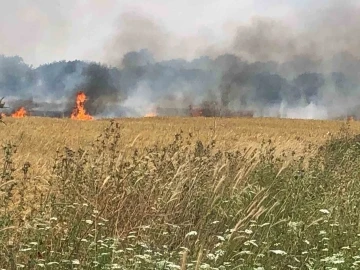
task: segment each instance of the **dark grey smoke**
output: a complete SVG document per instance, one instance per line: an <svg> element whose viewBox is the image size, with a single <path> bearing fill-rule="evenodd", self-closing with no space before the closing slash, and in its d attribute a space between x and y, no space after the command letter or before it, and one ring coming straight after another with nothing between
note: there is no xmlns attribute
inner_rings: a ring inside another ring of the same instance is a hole
<svg viewBox="0 0 360 270"><path fill-rule="evenodd" d="M127 64L127 58L135 57L129 53L124 59L124 55L132 51L138 51L144 48L151 50L154 54L159 56L164 53L164 44L169 44L170 40L168 35L160 24L149 18L130 13L126 13L122 15L119 24L118 34L112 39L110 43L106 48L109 51L107 60L116 65Z"/></svg>
<svg viewBox="0 0 360 270"><path fill-rule="evenodd" d="M119 30L107 45L107 61L113 63L112 67L97 63L91 63L79 60L70 62L61 61L47 64L34 68L28 65L18 56L10 57L0 56L0 96L6 96L8 100L33 100L33 110L44 110L49 107L64 111L68 114L74 104L75 96L78 91L84 91L89 99L86 105L88 111L97 117L130 116L142 116L160 106L162 113L181 112L190 105L215 106L221 110L240 111L254 111L256 116L266 116L327 119L345 116L351 114L360 117L360 36L355 33L360 33L360 8L352 1L332 1L327 6L317 8L315 4L311 10L301 11L297 15L302 27L293 28L283 22L267 18L254 18L250 23L238 26L231 39L219 45L204 45L202 38L182 40L169 34L163 26L153 20L136 15L126 14L122 17ZM188 61L189 51L194 52L198 56Z"/></svg>
<svg viewBox="0 0 360 270"><path fill-rule="evenodd" d="M116 84L116 78L119 78L120 73L117 69L109 68L103 65L95 63L89 63L83 70L82 74L84 82L75 86L74 90L74 94L70 96L68 103L68 110L69 112L74 105L74 101L76 96L77 91L82 91L86 93L88 99L86 103L86 107L88 112L92 115L98 115L104 112L108 106L119 103L123 97L118 84Z"/></svg>
<svg viewBox="0 0 360 270"><path fill-rule="evenodd" d="M340 117L350 114L356 114L360 103L359 81L353 69L360 66L360 60L348 53L338 54L328 61L334 67L328 72L316 72L311 68L309 72L304 72L298 66L310 67L315 63L305 57L297 57L287 62L279 63L273 61L263 62L249 62L231 54L222 55L213 59L205 56L189 61L178 59L157 62L148 50L127 53L123 59L122 68L109 67L101 64L78 61L68 62L62 61L41 66L35 69L25 64L20 57L0 57L0 96L6 96L13 108L24 106L33 111L56 110L69 114L74 104L77 91L84 91L88 97L86 108L92 115L100 117L113 116L142 116L151 111L157 106L162 107L161 113L167 114L167 110L182 112L191 105L203 105L216 103L219 107L236 112L253 110L257 116L274 116L300 118L329 118Z"/></svg>

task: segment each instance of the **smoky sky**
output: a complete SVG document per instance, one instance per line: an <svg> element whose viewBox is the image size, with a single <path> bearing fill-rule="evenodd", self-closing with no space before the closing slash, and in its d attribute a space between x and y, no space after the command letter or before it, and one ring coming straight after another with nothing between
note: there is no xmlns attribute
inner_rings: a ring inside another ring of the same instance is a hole
<svg viewBox="0 0 360 270"><path fill-rule="evenodd" d="M331 118L356 113L360 103L360 35L359 4L355 1L320 1L314 4L302 5L297 1L292 2L296 9L280 4L275 0L270 1L265 5L278 7L267 13L260 1L244 1L245 10L233 1L227 1L237 7L230 11L222 7L217 0L206 6L204 13L197 14L201 0L187 14L171 8L181 4L170 5L158 0L149 5L142 1L142 11L128 1L129 10L119 12L112 8L116 0L94 1L89 7L80 1L71 1L58 2L59 8L52 8L48 2L39 0L33 5L22 5L22 1L18 0L8 5L16 11L16 18L4 17L15 23L14 33L27 32L24 36L14 34L8 43L0 44L0 68L0 93L12 98L46 103L63 102L63 109L69 111L77 91L84 91L89 99L86 106L89 112L97 117L112 116L142 116L156 107L183 108L193 104L199 106L210 103L232 111L253 110L257 116L274 116L304 118ZM38 55L50 55L55 52L54 61L33 68L26 59L36 59ZM96 34L105 24L101 19L111 8L114 20L109 29L105 27L100 39ZM242 21L234 19L254 7L262 11ZM76 47L73 51L81 52L76 60L68 61L58 55L66 55L72 47ZM212 20L208 14L216 14L216 10L223 19L228 11L232 19ZM82 57L91 51L100 61L94 62ZM87 12L96 6L103 15L99 17ZM2 36L10 35L10 30L3 26L0 30ZM98 25L90 32L90 23L98 18ZM29 47L23 52L27 57L22 59L21 51L25 43ZM78 17L78 25L72 26L73 17ZM100 47L96 47L91 41L95 36ZM270 14L288 14L286 18ZM192 14L190 22L185 20L188 14ZM16 56L11 56L11 51L17 51ZM156 10L161 16L154 16ZM148 13L144 12L144 7L148 8ZM207 27L201 22L209 22ZM15 42L18 47L10 45Z"/></svg>
<svg viewBox="0 0 360 270"><path fill-rule="evenodd" d="M15 0L13 1L5 1L1 4L0 15L0 35L1 39L0 46L0 50L2 54L11 55L20 55L35 63L39 63L36 58L40 56L47 59L51 54L54 60L57 58L55 54L62 54L66 48L72 23L69 20L68 11L70 6L68 1L57 1L35 0L31 1Z"/></svg>
<svg viewBox="0 0 360 270"><path fill-rule="evenodd" d="M87 1L77 0L56 0L52 1L40 0L15 0L2 3L0 11L0 34L1 40L0 47L1 53L8 55L21 55L27 63L37 66L55 61L83 59L99 62L113 63L111 56L115 55L119 58L129 51L138 50L140 46L151 50L159 60L179 57L190 59L204 54L203 50L214 49L220 55L224 53L223 49L229 50L230 44L234 37L234 32L237 27L251 24L251 18L258 17L264 17L279 20L291 28L302 26L304 16L300 13L305 12L308 19L310 10L320 7L328 6L331 1L290 0L286 1L272 0L268 1L256 0L212 0L208 1L202 0L191 1L191 5L186 1L148 0L91 0ZM149 44L152 38L149 33L153 34L159 38L158 45ZM129 43L123 42L119 43L125 37L129 38ZM149 32L143 29L142 25L149 26ZM132 41L139 38L138 45ZM156 50L160 46L165 50ZM117 52L110 52L117 48Z"/></svg>
<svg viewBox="0 0 360 270"><path fill-rule="evenodd" d="M360 37L356 34L360 29L359 7L353 4L345 2L335 2L330 6L326 6L305 12L299 12L299 16L303 16L302 27L296 29L289 27L284 23L270 18L253 18L250 24L237 27L235 36L231 44L231 48L236 54L241 55L251 60L265 61L270 60L284 61L292 58L297 55L307 55L313 60L324 60L342 52L347 52L358 57L360 56Z"/></svg>
<svg viewBox="0 0 360 270"><path fill-rule="evenodd" d="M299 54L311 54L312 58L328 57L341 51L346 51L358 56L359 41L356 33L359 29L359 1L321 0L315 1L305 0L271 1L253 0L234 1L230 0L192 1L190 6L186 1L176 1L156 0L151 2L143 0L132 1L128 0L93 0L89 1L73 0L56 0L52 1L40 0L16 0L4 2L0 11L0 53L7 55L21 55L27 63L37 66L54 61L82 59L115 65L120 63L123 55L130 51L135 51L145 48L151 50L157 60L180 58L190 60L202 55L217 56L227 53L232 53L252 61L261 61L268 60L283 61Z"/></svg>
<svg viewBox="0 0 360 270"><path fill-rule="evenodd" d="M270 12L266 15L254 15L245 21L227 20L218 25L218 31L211 29L199 31L194 35L179 36L170 31L160 18L142 15L135 12L126 12L121 14L115 24L113 33L104 44L104 61L115 65L119 65L124 54L130 51L135 51L145 48L152 51L157 60L167 60L177 58L192 59L202 55L208 55L214 57L228 53L234 54L249 61L273 61L282 62L289 61L298 55L305 55L313 61L324 61L339 53L347 52L357 57L360 57L360 36L356 34L360 29L360 6L358 1L340 1L331 0L325 1L309 2L307 6L298 4L297 9L288 9L289 14L286 18L271 16ZM254 1L254 6L260 6L260 1ZM266 6L272 4L280 1L269 1ZM323 68L328 68L325 62Z"/></svg>

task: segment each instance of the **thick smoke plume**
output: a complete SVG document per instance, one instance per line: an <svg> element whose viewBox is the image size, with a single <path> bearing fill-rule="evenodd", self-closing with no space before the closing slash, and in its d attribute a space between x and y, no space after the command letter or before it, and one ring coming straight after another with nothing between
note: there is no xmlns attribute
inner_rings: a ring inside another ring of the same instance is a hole
<svg viewBox="0 0 360 270"><path fill-rule="evenodd" d="M115 80L117 73L117 69L111 69L105 66L99 64L93 63L89 63L85 69L84 67L82 74L83 78L83 82L75 87L78 89L80 89L86 93L88 100L86 104L88 112L93 115L98 115L102 113L106 110L107 106L110 106L114 104L118 104L122 97L122 94L115 84ZM68 102L68 111L70 111L73 105L75 99L75 95L72 95Z"/></svg>
<svg viewBox="0 0 360 270"><path fill-rule="evenodd" d="M20 103L31 100L33 110L46 111L46 105L68 113L71 109L77 91L83 90L89 99L86 104L88 112L96 117L142 116L158 107L158 113L166 115L184 115L189 106L216 107L216 112L227 111L235 112L253 111L256 116L326 119L353 115L360 118L360 36L356 34L360 31L359 7L349 1L345 4L333 0L331 5L303 13L299 12L298 18L302 18L302 26L289 26L283 22L267 18L255 18L247 24L237 26L231 38L219 45L210 44L203 38L178 39L173 36L154 20L137 15L125 14L122 18L118 31L106 45L107 53L106 59L112 66L81 61L56 62L35 68L28 65L19 57L0 57L0 93L10 99L21 99Z"/></svg>
<svg viewBox="0 0 360 270"><path fill-rule="evenodd" d="M55 0L52 1L42 0L31 1L17 0L7 1L1 3L0 14L0 35L1 39L0 46L0 54L12 55L19 54L33 63L38 63L39 54L46 59L52 59L66 50L70 36L72 26L70 19L70 11L74 10L72 1L62 0L63 1Z"/></svg>

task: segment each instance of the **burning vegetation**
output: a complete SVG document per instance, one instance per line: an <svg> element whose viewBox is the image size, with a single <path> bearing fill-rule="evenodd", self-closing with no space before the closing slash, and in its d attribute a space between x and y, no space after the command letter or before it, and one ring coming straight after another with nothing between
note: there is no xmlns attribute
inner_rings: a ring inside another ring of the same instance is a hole
<svg viewBox="0 0 360 270"><path fill-rule="evenodd" d="M77 93L76 98L76 103L74 108L70 116L71 119L80 120L90 120L94 119L92 116L87 113L84 107L84 104L87 99L87 98L84 92L81 91ZM30 114L29 113L25 107L27 105L22 105L24 106L21 106L12 113L8 113L8 116L5 112L0 114L0 118L10 117L17 118L22 118L31 115L40 116L45 116L40 114L39 113L39 112L35 110L35 111L30 110ZM57 115L54 117L61 117L62 113L58 112L57 114L53 112L49 112L53 114L51 115ZM4 104L0 98L0 108L6 108ZM44 113L46 112L41 112Z"/></svg>
<svg viewBox="0 0 360 270"><path fill-rule="evenodd" d="M144 117L156 117L157 116L156 112L149 112L151 113L147 113Z"/></svg>
<svg viewBox="0 0 360 270"><path fill-rule="evenodd" d="M22 118L26 116L27 116L27 112L25 108L23 107L21 107L18 109L13 113L10 115L14 118Z"/></svg>
<svg viewBox="0 0 360 270"><path fill-rule="evenodd" d="M158 115L158 109L157 107L151 110L151 111L144 115L144 117L149 117L147 118L153 117L157 117Z"/></svg>
<svg viewBox="0 0 360 270"><path fill-rule="evenodd" d="M143 116L144 117L149 118L161 116L166 116L199 117L253 117L254 114L253 111L234 111L230 110L216 102L203 102L202 104L195 106L191 105L178 108L156 106ZM75 105L72 111L66 113L65 111L56 113L52 111L43 111L33 110L27 111L24 106L22 106L14 112L10 114L1 113L0 116L3 117L9 116L15 118L22 118L31 115L35 116L54 117L65 117L70 114L70 118L74 120L92 120L95 118L86 111L85 107L85 103L88 99L84 91L81 91L76 94L76 98Z"/></svg>
<svg viewBox="0 0 360 270"><path fill-rule="evenodd" d="M18 108L15 112L10 115L11 117L16 118L22 118L28 115L28 114L27 110L23 107ZM0 116L1 118L5 118L7 115L5 113L1 113Z"/></svg>
<svg viewBox="0 0 360 270"><path fill-rule="evenodd" d="M78 120L92 120L94 119L91 115L87 114L86 110L85 109L84 104L87 99L87 98L84 92L82 91L81 91L77 93L76 100L76 104L74 109L70 117L71 119Z"/></svg>

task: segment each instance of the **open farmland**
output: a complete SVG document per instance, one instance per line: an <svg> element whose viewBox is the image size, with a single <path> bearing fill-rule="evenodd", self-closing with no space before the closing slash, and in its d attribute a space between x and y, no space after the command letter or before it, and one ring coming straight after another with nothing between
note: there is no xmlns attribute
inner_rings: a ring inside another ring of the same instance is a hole
<svg viewBox="0 0 360 270"><path fill-rule="evenodd" d="M360 173L357 165L360 160L356 134L360 132L360 124L355 121L344 125L344 121L327 121L254 118L152 118L81 121L66 119L31 117L17 118L6 117L0 131L3 153L1 181L0 252L0 267L6 269L36 269L41 266L50 269L241 269L286 269L321 269L341 264L341 269L355 269L358 259L359 212L355 210L360 205L358 177ZM337 134L341 130L337 140L330 135Z"/></svg>
<svg viewBox="0 0 360 270"><path fill-rule="evenodd" d="M200 140L209 143L212 139L216 139L216 148L220 150L241 150L248 147L257 148L261 145L262 141L272 140L274 146L276 146L277 152L288 151L295 151L300 154L310 144L319 145L329 138L329 133L337 133L345 121L294 120L288 119L266 118L147 118L119 119L115 121L120 124L121 144L122 149L131 146L140 150L147 146L151 146L156 143L160 145L166 145L172 142L176 134L183 130L185 135L192 133L192 141ZM56 151L61 150L64 146L75 149L81 147L87 147L100 135L108 124L110 120L84 121L76 121L69 119L46 118L40 117L26 117L17 119L13 118L6 118L5 122L0 131L0 138L2 145L9 140L18 145L18 151L14 157L16 161L29 161L32 165L32 170L37 173L50 168ZM351 122L352 131L360 131L360 124L356 122Z"/></svg>

